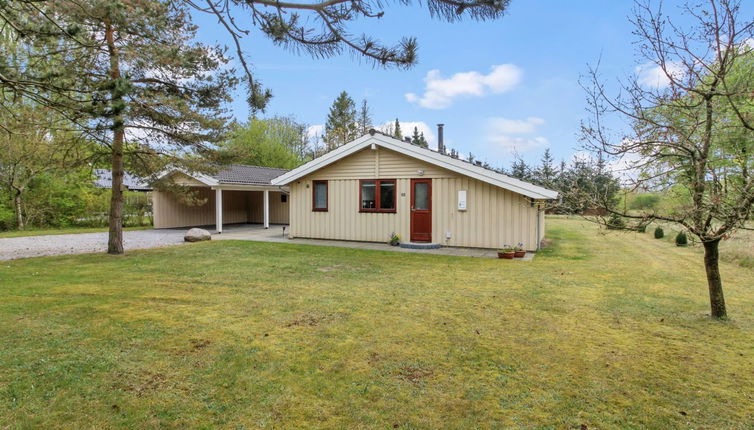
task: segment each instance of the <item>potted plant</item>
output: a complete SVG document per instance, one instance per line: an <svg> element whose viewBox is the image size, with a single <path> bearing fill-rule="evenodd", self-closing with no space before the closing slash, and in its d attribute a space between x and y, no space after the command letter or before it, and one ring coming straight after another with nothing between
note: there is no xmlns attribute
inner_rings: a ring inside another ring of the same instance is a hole
<svg viewBox="0 0 754 430"><path fill-rule="evenodd" d="M392 233L390 238L389 243L392 246L398 246L400 243L400 236L397 234L396 233Z"/></svg>
<svg viewBox="0 0 754 430"><path fill-rule="evenodd" d="M523 243L519 243L515 248L514 246L514 257L517 258L522 258L526 255L526 251L523 246Z"/></svg>
<svg viewBox="0 0 754 430"><path fill-rule="evenodd" d="M497 251L498 258L505 259L513 259L515 255L515 253L514 248L510 247L507 245Z"/></svg>

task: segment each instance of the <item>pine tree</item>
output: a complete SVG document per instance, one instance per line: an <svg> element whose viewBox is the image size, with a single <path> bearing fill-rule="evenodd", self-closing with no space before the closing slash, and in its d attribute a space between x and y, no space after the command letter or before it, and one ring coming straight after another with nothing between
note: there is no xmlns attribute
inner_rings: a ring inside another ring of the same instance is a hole
<svg viewBox="0 0 754 430"><path fill-rule="evenodd" d="M529 180L531 172L529 167L523 159L517 156L511 166L510 175L515 178L523 180Z"/></svg>
<svg viewBox="0 0 754 430"><path fill-rule="evenodd" d="M554 164L554 160L551 155L549 147L545 150L541 160L541 164L539 168L536 172L537 177L536 180L543 186L547 188L554 188L557 173Z"/></svg>
<svg viewBox="0 0 754 430"><path fill-rule="evenodd" d="M418 129L419 128L415 126L413 130L413 133L411 139L411 143L415 145L419 145L420 139L420 135Z"/></svg>
<svg viewBox="0 0 754 430"><path fill-rule="evenodd" d="M419 137L419 141L418 145L424 148L428 148L428 143L425 137L423 132L421 132Z"/></svg>
<svg viewBox="0 0 754 430"><path fill-rule="evenodd" d="M357 122L357 115L354 101L346 91L342 91L333 103L330 109L325 126L325 134L324 139L329 151L343 145L359 137L359 132Z"/></svg>
<svg viewBox="0 0 754 430"><path fill-rule="evenodd" d="M399 140L403 140L403 138L398 118L396 118L394 125L393 133L393 137Z"/></svg>
<svg viewBox="0 0 754 430"><path fill-rule="evenodd" d="M363 136L369 132L373 127L371 115L371 111L367 103L367 99L363 99L358 113L358 117L357 121L359 134Z"/></svg>
<svg viewBox="0 0 754 430"><path fill-rule="evenodd" d="M76 30L75 36L56 34L54 51L49 51L44 61L57 61L60 71L46 75L36 82L39 91L32 93L20 88L21 95L62 113L76 124L77 130L99 144L99 158L109 159L112 172L108 250L112 254L123 254L123 179L125 168L145 178L163 169L167 163L186 166L196 171L196 162L211 144L219 142L227 129L224 105L237 81L229 71L222 71L227 61L221 49L197 43L194 39L196 28L191 22L188 5L157 0L145 0L125 3L117 0L95 0L74 3L62 0L46 3L44 12L58 20L59 28ZM33 14L27 21L45 20ZM35 73L15 70L22 76ZM61 86L71 89L65 93Z"/></svg>

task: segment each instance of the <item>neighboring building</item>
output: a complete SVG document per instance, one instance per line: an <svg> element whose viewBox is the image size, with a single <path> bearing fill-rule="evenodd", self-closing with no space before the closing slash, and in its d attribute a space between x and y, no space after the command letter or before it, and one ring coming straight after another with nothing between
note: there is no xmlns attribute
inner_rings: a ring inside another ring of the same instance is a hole
<svg viewBox="0 0 754 430"><path fill-rule="evenodd" d="M373 132L271 180L271 186L288 186L290 190L290 237L385 242L396 232L404 241L431 242L448 246L494 248L522 243L527 250L536 250L545 233L543 202L557 198L557 192L516 179L479 166L372 131Z"/></svg>
<svg viewBox="0 0 754 430"><path fill-rule="evenodd" d="M288 196L285 187L271 185L271 179L288 171L274 168L239 165L231 165L220 170L214 176L173 170L165 173L162 177L170 177L174 183L190 187L202 204L198 205L188 205L175 193L157 190L153 192L154 228L167 228L214 225L218 232L222 232L223 224L246 223L260 223L267 227L271 224L289 224Z"/></svg>
<svg viewBox="0 0 754 430"><path fill-rule="evenodd" d="M125 172L123 179L123 186L130 191L148 192L152 191L152 187L145 181L143 179ZM96 187L100 188L111 189L112 175L111 170L107 169L94 169L93 173L95 177L94 184Z"/></svg>

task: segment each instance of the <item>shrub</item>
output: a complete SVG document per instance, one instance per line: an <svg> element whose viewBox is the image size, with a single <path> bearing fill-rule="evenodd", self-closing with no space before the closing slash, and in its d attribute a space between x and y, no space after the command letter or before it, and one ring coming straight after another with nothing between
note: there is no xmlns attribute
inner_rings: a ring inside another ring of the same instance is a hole
<svg viewBox="0 0 754 430"><path fill-rule="evenodd" d="M656 239L660 239L664 237L664 230L660 227L656 227L655 231L654 232L654 236Z"/></svg>
<svg viewBox="0 0 754 430"><path fill-rule="evenodd" d="M677 246L686 246L688 243L687 235L683 232L679 232L676 237L675 240Z"/></svg>
<svg viewBox="0 0 754 430"><path fill-rule="evenodd" d="M626 226L625 220L621 216L617 214L612 214L606 223L607 229L613 230L617 230L624 229Z"/></svg>
<svg viewBox="0 0 754 430"><path fill-rule="evenodd" d="M644 224L641 224L636 227L636 231L640 233L646 233L646 228L648 227Z"/></svg>

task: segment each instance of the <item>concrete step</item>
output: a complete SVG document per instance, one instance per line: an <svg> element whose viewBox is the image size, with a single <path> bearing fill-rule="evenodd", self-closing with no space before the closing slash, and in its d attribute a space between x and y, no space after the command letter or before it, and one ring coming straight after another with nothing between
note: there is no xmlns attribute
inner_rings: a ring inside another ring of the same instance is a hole
<svg viewBox="0 0 754 430"><path fill-rule="evenodd" d="M399 246L403 248L416 249L437 249L442 247L439 243L428 243L406 242L401 242Z"/></svg>

